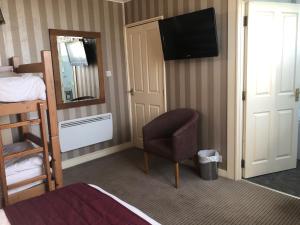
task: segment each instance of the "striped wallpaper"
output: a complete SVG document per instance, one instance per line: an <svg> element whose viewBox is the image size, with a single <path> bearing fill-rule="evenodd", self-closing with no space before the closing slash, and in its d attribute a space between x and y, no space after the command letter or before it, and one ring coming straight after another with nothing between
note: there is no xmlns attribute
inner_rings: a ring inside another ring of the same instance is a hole
<svg viewBox="0 0 300 225"><path fill-rule="evenodd" d="M77 91L78 97L87 96L99 97L100 94L99 89L99 81L98 70L98 66L94 65L90 65L88 66L80 66L75 68L76 72L77 87Z"/></svg>
<svg viewBox="0 0 300 225"><path fill-rule="evenodd" d="M71 158L98 150L130 141L130 129L126 90L126 75L124 46L123 35L123 15L122 4L110 2L102 0L0 0L0 5L7 24L0 26L0 65L8 65L8 58L16 55L21 57L22 63L30 63L40 60L40 50L50 49L48 30L49 28L88 31L96 31L101 32L102 38L104 69L112 71L113 76L109 78L105 78L106 100L105 104L70 109L58 111L58 117L59 121L103 113L112 112L114 124L114 140L62 154L64 160Z"/></svg>
<svg viewBox="0 0 300 225"><path fill-rule="evenodd" d="M214 7L217 15L217 25L220 48L220 56L213 58L194 59L171 61L166 62L167 92L168 108L172 109L180 107L188 107L196 109L200 112L201 117L200 122L200 149L213 148L219 150L223 156L222 168L226 170L227 164L227 35L227 13L228 11L227 0L133 0L125 4L126 24L154 17L163 15L165 18L209 7Z"/></svg>

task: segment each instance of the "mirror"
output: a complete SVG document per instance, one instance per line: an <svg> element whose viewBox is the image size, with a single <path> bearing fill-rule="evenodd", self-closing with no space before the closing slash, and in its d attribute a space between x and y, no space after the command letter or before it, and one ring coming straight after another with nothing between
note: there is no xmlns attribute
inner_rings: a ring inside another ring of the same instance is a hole
<svg viewBox="0 0 300 225"><path fill-rule="evenodd" d="M104 81L102 61L101 38L100 33L96 32L87 32L49 29L50 37L50 41L53 64L54 77L57 107L59 109L83 106L103 103L105 102L104 87Z"/></svg>

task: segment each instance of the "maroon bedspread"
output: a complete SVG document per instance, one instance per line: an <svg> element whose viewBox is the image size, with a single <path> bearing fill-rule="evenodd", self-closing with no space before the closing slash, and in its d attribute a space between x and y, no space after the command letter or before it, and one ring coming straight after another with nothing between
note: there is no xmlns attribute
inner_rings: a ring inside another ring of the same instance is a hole
<svg viewBox="0 0 300 225"><path fill-rule="evenodd" d="M110 197L84 183L77 183L79 184L74 184L29 200L23 201L7 207L4 209L7 217L12 225L101 225L149 225L149 223L129 210L125 207Z"/></svg>

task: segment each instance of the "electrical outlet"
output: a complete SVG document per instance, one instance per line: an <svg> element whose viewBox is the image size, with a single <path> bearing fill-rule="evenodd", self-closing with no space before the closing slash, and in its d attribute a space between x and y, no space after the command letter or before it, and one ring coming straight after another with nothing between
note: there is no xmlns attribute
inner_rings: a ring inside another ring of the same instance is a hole
<svg viewBox="0 0 300 225"><path fill-rule="evenodd" d="M106 77L112 77L112 72L110 71L106 71Z"/></svg>

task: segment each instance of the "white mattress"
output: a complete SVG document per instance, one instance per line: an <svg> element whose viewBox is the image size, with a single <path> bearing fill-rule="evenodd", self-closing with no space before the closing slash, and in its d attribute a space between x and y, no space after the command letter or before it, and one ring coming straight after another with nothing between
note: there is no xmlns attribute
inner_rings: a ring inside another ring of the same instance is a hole
<svg viewBox="0 0 300 225"><path fill-rule="evenodd" d="M40 100L44 100L46 99L46 95L45 90L46 90L45 85L41 77L36 75L28 75L28 74L20 76L13 76L11 75L8 77L1 73L0 76L0 102L16 102L27 101Z"/></svg>
<svg viewBox="0 0 300 225"><path fill-rule="evenodd" d="M148 216L140 210L133 206L125 202L113 195L105 191L99 187L95 185L89 185L96 189L105 194L111 197L118 202L131 211L145 220L149 223L153 225L160 225L160 224ZM10 223L7 218L5 214L4 210L0 209L0 225L10 225Z"/></svg>

